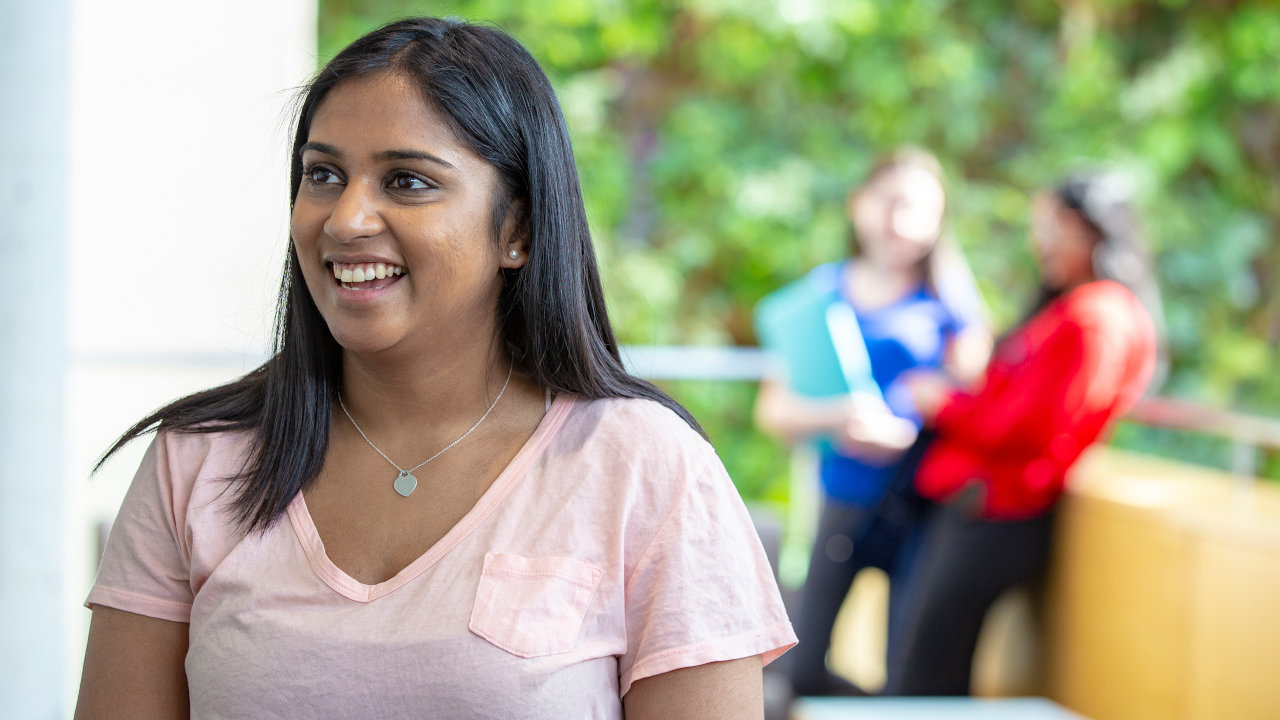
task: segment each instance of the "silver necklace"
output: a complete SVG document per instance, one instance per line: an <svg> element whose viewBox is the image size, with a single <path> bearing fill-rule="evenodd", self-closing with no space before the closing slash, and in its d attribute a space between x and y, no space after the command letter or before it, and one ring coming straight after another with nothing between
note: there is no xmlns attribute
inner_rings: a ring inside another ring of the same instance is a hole
<svg viewBox="0 0 1280 720"><path fill-rule="evenodd" d="M400 472L393 483L394 490L403 497L407 497L417 488L418 480L412 473L435 459L462 441L478 428L490 414L505 392L509 384L513 369L513 364L509 369L508 375L501 389L481 418L469 429L459 437L430 457L412 468L406 469L402 468L375 445L365 434L346 408L339 392L338 397L339 405L359 434L373 449Z"/></svg>

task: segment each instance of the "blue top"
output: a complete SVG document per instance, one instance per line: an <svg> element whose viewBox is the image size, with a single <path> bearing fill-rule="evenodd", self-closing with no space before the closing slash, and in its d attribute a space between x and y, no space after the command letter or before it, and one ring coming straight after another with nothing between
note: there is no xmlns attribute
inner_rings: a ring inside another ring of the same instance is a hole
<svg viewBox="0 0 1280 720"><path fill-rule="evenodd" d="M968 297L957 298L947 305L924 285L889 305L869 310L860 309L845 292L841 279L847 265L846 261L819 266L812 271L807 280L830 289L833 299L840 298L853 306L871 364L872 376L882 392L891 412L920 426L921 422L905 384L896 382L904 372L917 369L936 370L942 366L948 341L959 331L981 321L981 306L975 291ZM837 501L861 505L876 504L897 465L878 466L839 453L829 448L821 452L819 469L822 485L827 495Z"/></svg>

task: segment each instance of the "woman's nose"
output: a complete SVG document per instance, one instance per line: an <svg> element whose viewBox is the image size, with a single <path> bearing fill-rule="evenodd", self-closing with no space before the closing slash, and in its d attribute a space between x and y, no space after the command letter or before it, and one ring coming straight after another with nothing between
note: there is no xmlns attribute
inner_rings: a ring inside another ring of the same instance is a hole
<svg viewBox="0 0 1280 720"><path fill-rule="evenodd" d="M352 183L346 187L336 200L331 213L324 225L324 232L338 242L347 243L363 238L375 236L383 230L384 226L379 210L375 191L370 189L363 183Z"/></svg>

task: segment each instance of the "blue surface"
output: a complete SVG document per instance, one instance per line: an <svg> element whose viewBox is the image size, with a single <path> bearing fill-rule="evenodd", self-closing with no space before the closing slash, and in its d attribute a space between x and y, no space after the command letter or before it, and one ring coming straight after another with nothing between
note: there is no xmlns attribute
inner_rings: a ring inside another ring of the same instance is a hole
<svg viewBox="0 0 1280 720"><path fill-rule="evenodd" d="M943 717L949 720L1085 720L1084 717L1043 698L982 699L978 698L801 698L792 706L791 720L935 720Z"/></svg>

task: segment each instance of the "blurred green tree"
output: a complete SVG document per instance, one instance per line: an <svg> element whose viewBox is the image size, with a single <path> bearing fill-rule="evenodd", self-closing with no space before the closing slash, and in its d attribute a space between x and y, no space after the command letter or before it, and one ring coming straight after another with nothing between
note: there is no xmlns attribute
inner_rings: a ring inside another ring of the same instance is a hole
<svg viewBox="0 0 1280 720"><path fill-rule="evenodd" d="M1280 412L1280 277L1280 7L1269 0L1190 2L1186 0L966 0L733 0L528 0L520 4L487 0L320 0L321 61L360 34L397 16L427 13L495 23L521 39L547 70L557 88L572 132L613 316L623 342L641 344L753 345L751 310L762 295L845 251L844 196L877 154L900 143L916 143L939 153L950 174L950 224L974 269L999 329L1014 321L1032 295L1036 275L1025 241L1029 193L1084 162L1105 162L1131 171L1143 191L1149 238L1165 297L1171 368L1163 393L1262 414ZM747 496L778 501L785 497L785 451L751 431L752 387L680 383L671 388L702 419ZM1188 442L1174 434L1126 426L1116 442L1166 455L1225 465L1226 443ZM1272 457L1266 472L1280 477L1280 461Z"/></svg>

